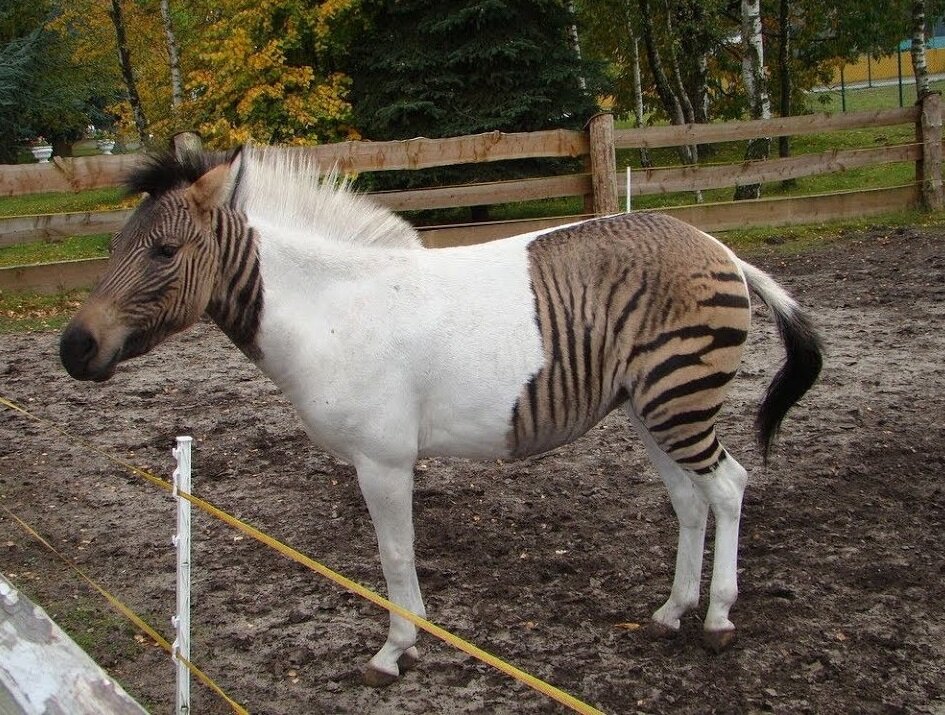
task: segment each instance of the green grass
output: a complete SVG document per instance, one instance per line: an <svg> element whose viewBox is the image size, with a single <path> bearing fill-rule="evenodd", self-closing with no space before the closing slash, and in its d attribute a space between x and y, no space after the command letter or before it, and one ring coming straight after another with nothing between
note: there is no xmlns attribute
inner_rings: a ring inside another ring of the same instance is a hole
<svg viewBox="0 0 945 715"><path fill-rule="evenodd" d="M94 653L97 661L116 662L129 660L136 654L137 646L133 637L136 631L127 620L107 607L103 607L97 602L81 598L72 602L52 603L47 608L49 614L63 630L67 631L76 643L86 652Z"/></svg>
<svg viewBox="0 0 945 715"><path fill-rule="evenodd" d="M737 251L752 252L764 247L783 255L791 255L808 251L825 244L880 226L892 229L900 227L945 227L945 212L932 213L917 209L865 217L860 219L781 227L761 227L715 233L722 241Z"/></svg>
<svg viewBox="0 0 945 715"><path fill-rule="evenodd" d="M916 212L904 212L892 215L868 218L863 221L801 227L756 229L725 234L725 240L742 249L777 242L780 250L802 250L814 243L826 241L860 225L914 225L929 222L945 223L944 217ZM763 197L794 196L906 184L915 181L915 164L907 162L851 170L798 179L786 185L780 182L763 185ZM135 205L136 197L125 197L121 188L105 188L74 194L39 194L17 197L0 197L0 217L78 211L95 211ZM61 296L0 295L0 332L51 329L61 326L78 305L82 295L73 293ZM908 125L792 137L791 155L914 142L914 127ZM108 235L69 238L58 242L28 244L0 249L0 266L7 266L105 256ZM581 214L585 210L580 196L496 205L490 208L490 220L503 220ZM847 111L898 107L897 85L847 90ZM702 165L742 162L747 142L729 142L712 145L711 152L699 158ZM634 197L634 209L650 209L694 203L694 192ZM841 111L838 93L812 94L811 109L815 111ZM679 166L679 158L674 148L662 148L649 152L653 166ZM640 170L639 150L618 150L617 169L621 176L626 166ZM469 221L469 209L455 209L437 213L437 221ZM704 202L731 201L732 188L702 191ZM914 86L905 85L905 105L914 102ZM945 81L935 82L935 89L945 89ZM772 156L776 155L777 145L772 144ZM629 126L628 122L618 122L618 126Z"/></svg>
<svg viewBox="0 0 945 715"><path fill-rule="evenodd" d="M75 193L45 193L6 197L0 197L0 217L4 217L73 212L99 211L131 206L137 202L137 197L126 197L122 188L116 187L106 187Z"/></svg>
<svg viewBox="0 0 945 715"><path fill-rule="evenodd" d="M60 241L46 243L40 242L21 244L0 248L0 267L62 261L106 256L110 234L96 234L95 235L71 237Z"/></svg>
<svg viewBox="0 0 945 715"><path fill-rule="evenodd" d="M859 111L900 107L898 83L859 88L848 88L842 93L839 86L828 91L809 94L811 109L817 111L840 112L843 106L843 94L846 98L846 111ZM915 83L904 83L902 89L902 106L912 106L917 100ZM931 83L933 91L945 91L945 80L936 80ZM904 68L904 72L911 72L911 68Z"/></svg>
<svg viewBox="0 0 945 715"><path fill-rule="evenodd" d="M87 291L71 291L64 294L46 295L11 293L0 292L0 334L18 333L61 329L81 305L87 295Z"/></svg>

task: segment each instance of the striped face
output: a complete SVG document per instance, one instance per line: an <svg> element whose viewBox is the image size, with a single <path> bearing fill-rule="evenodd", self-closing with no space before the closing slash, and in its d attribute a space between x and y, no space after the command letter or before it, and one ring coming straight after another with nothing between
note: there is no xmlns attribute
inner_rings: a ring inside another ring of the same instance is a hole
<svg viewBox="0 0 945 715"><path fill-rule="evenodd" d="M167 337L194 324L208 307L217 281L220 259L214 228L215 197L213 183L227 167L219 167L188 187L145 198L111 244L111 256L105 275L63 333L60 344L62 362L74 378L100 381L110 378L119 362L147 352Z"/></svg>
<svg viewBox="0 0 945 715"><path fill-rule="evenodd" d="M543 367L523 389L513 413L509 442L513 455L522 456L548 450L577 438L617 406L627 402L666 452L684 466L697 472L712 469L722 455L714 430L715 418L739 363L750 320L750 307L744 279L722 244L686 224L662 215L633 214L579 224L543 235L529 245L529 268L545 359Z"/></svg>

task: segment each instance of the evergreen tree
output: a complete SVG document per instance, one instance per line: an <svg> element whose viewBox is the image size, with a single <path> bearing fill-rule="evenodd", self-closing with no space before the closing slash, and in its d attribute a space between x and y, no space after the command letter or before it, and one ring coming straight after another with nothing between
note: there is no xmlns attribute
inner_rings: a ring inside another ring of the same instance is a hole
<svg viewBox="0 0 945 715"><path fill-rule="evenodd" d="M0 0L0 162L16 161L23 141L41 136L57 145L57 154L63 153L66 143L78 138L91 120L104 116L102 110L108 98L108 87L91 70L73 63L60 36L49 29L48 22L55 13L55 4L50 2L23 3L10 0Z"/></svg>
<svg viewBox="0 0 945 715"><path fill-rule="evenodd" d="M497 130L509 132L564 128L580 129L596 110L595 93L600 87L596 65L581 60L568 33L575 21L563 0L405 0L394 3L377 0L364 0L354 26L345 67L353 82L351 95L355 125L366 139L377 140L457 136ZM457 182L461 173L454 169L412 173L409 182ZM520 163L515 168L480 165L465 172L479 179L524 173Z"/></svg>

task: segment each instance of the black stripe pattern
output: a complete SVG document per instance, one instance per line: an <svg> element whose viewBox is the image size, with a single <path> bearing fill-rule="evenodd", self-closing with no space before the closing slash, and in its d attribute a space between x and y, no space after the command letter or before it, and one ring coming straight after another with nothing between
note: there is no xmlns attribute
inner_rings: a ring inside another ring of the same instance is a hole
<svg viewBox="0 0 945 715"><path fill-rule="evenodd" d="M576 439L616 407L625 404L641 419L661 447L682 466L697 472L711 471L725 455L715 435L715 421L740 360L749 325L750 307L745 282L724 248L701 232L672 218L656 214L632 214L588 222L545 234L529 244L529 265L537 322L546 362L524 387L512 411L508 442L514 457L542 452Z"/></svg>
<svg viewBox="0 0 945 715"><path fill-rule="evenodd" d="M146 197L112 242L109 269L92 295L102 304L119 313L120 322L132 331L121 352L121 360L144 354L169 336L193 325L205 311L244 353L254 359L262 357L256 341L263 300L263 288L259 267L258 240L243 214L227 207L216 207L206 216L198 217L184 193L187 187L177 188Z"/></svg>

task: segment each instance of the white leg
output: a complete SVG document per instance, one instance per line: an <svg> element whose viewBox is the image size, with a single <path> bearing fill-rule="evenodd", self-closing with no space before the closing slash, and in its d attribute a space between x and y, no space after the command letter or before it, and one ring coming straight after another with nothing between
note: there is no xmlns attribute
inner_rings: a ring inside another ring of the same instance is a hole
<svg viewBox="0 0 945 715"><path fill-rule="evenodd" d="M729 612L737 597L737 558L739 529L743 494L747 483L747 471L733 458L727 454L713 473L694 476L694 481L709 503L715 518L715 548L709 607L704 624L704 634L707 645L718 652L733 642L735 627L729 619Z"/></svg>
<svg viewBox="0 0 945 715"><path fill-rule="evenodd" d="M631 420L641 437L653 464L667 488L680 526L677 548L674 581L669 599L652 616L654 631L659 634L673 634L679 629L681 615L698 605L708 509L708 504L700 492L695 487L688 472L682 468L661 449L633 412L628 408Z"/></svg>
<svg viewBox="0 0 945 715"><path fill-rule="evenodd" d="M670 480L664 477L680 525L674 579L670 596L666 603L653 614L653 621L674 631L679 629L681 615L698 605L708 509L708 505L696 491L686 473L681 473L681 479Z"/></svg>
<svg viewBox="0 0 945 715"><path fill-rule="evenodd" d="M359 484L375 528L382 567L391 601L424 618L425 611L419 587L414 560L412 509L413 465L397 467L384 466L370 461L356 463ZM401 666L407 667L417 660L416 644L417 628L407 620L391 614L388 637L383 647L374 655L365 671L365 680L372 685L387 685L400 676Z"/></svg>

